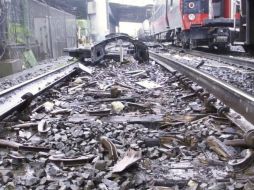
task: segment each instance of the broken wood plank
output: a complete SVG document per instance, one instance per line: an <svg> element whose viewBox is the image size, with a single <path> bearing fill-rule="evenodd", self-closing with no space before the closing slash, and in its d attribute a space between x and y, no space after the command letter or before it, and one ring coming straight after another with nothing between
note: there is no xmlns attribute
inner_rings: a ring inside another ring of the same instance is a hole
<svg viewBox="0 0 254 190"><path fill-rule="evenodd" d="M122 101L134 101L137 99L133 97L125 97L121 98L113 98L99 99L91 101L84 102L87 103L100 103L107 102Z"/></svg>
<svg viewBox="0 0 254 190"><path fill-rule="evenodd" d="M145 72L145 70L135 70L133 71L128 71L124 73L127 74L132 74L130 75L140 73L142 72Z"/></svg>
<svg viewBox="0 0 254 190"><path fill-rule="evenodd" d="M73 110L69 109L58 109L53 111L50 113L53 115L55 115L68 114Z"/></svg>
<svg viewBox="0 0 254 190"><path fill-rule="evenodd" d="M115 82L115 84L128 89L135 89L133 87L129 86L126 85L119 82Z"/></svg>
<svg viewBox="0 0 254 190"><path fill-rule="evenodd" d="M11 141L0 139L0 147L7 148L12 148L18 150L31 151L38 152L42 151L43 152L49 152L50 150L49 148L41 147L25 146L19 143L12 141Z"/></svg>
<svg viewBox="0 0 254 190"><path fill-rule="evenodd" d="M193 121L201 119L207 117L207 114L194 114L178 115L170 115L166 114L164 118L164 122L181 122L186 123L193 122Z"/></svg>
<svg viewBox="0 0 254 190"><path fill-rule="evenodd" d="M185 124L184 122L164 122L163 120L161 127L160 125L160 129L166 129L168 127L174 127L181 126Z"/></svg>
<svg viewBox="0 0 254 190"><path fill-rule="evenodd" d="M20 124L12 126L11 128L14 129L16 128L23 129L35 127L39 126L38 125L38 123L23 123L25 124Z"/></svg>
<svg viewBox="0 0 254 190"><path fill-rule="evenodd" d="M111 94L106 92L96 91L98 92L87 92L83 93L83 96L91 96L96 99L103 98L111 98Z"/></svg>
<svg viewBox="0 0 254 190"><path fill-rule="evenodd" d="M94 121L98 118L95 116L91 116L87 114L75 114L71 116L68 118L68 120L69 122L74 123L79 123L87 121Z"/></svg>
<svg viewBox="0 0 254 190"><path fill-rule="evenodd" d="M75 93L76 90L80 88L86 88L97 84L97 82L92 82L90 83L84 83L69 89L68 92L69 90L69 94L71 94Z"/></svg>
<svg viewBox="0 0 254 190"><path fill-rule="evenodd" d="M146 104L141 104L130 102L126 102L128 106L133 107L139 108L142 109L150 109L150 106Z"/></svg>
<svg viewBox="0 0 254 190"><path fill-rule="evenodd" d="M179 180L163 179L155 179L157 180L153 180L153 185L156 186L170 187L179 186L177 187L182 188L186 186L188 182L188 180Z"/></svg>
<svg viewBox="0 0 254 190"><path fill-rule="evenodd" d="M196 93L192 93L187 95L186 95L182 97L181 96L181 100L184 100L182 101L189 99L196 97L197 97Z"/></svg>
<svg viewBox="0 0 254 190"><path fill-rule="evenodd" d="M75 158L62 158L62 155L58 156L56 155L54 155L49 157L49 161L57 164L64 164L65 166L69 166L85 164L90 161L96 156L92 155L88 155Z"/></svg>
<svg viewBox="0 0 254 190"><path fill-rule="evenodd" d="M155 89L163 87L162 86L152 81L145 80L143 81L137 82L135 83L142 87L148 89Z"/></svg>
<svg viewBox="0 0 254 190"><path fill-rule="evenodd" d="M226 145L218 139L217 138L213 136L209 136L207 139L207 144L209 145L210 149L211 149L219 155L225 158L226 159L234 158L236 154L236 152L233 147L228 146Z"/></svg>
<svg viewBox="0 0 254 190"><path fill-rule="evenodd" d="M7 148L11 148L18 149L21 145L22 147L22 144L12 141L11 141L0 139L0 147Z"/></svg>
<svg viewBox="0 0 254 190"><path fill-rule="evenodd" d="M146 71L144 71L134 74L132 74L132 77L140 76L141 75L145 77L147 77L147 75Z"/></svg>
<svg viewBox="0 0 254 190"><path fill-rule="evenodd" d="M115 123L122 123L139 124L161 124L159 123L163 121L163 117L162 115L158 115L150 114L152 115L148 115L132 116L112 116L105 119L105 121Z"/></svg>
<svg viewBox="0 0 254 190"><path fill-rule="evenodd" d="M95 110L91 111L89 110L85 111L90 114L88 115L95 116L106 116L110 115L111 110L109 109L105 109L107 110Z"/></svg>

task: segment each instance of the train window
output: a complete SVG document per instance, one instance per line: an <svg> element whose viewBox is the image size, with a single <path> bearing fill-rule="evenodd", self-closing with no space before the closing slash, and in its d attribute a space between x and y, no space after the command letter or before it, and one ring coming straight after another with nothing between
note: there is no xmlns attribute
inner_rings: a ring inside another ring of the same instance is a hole
<svg viewBox="0 0 254 190"><path fill-rule="evenodd" d="M223 17L224 13L224 2L221 0L214 0L212 1L213 5L214 15L215 18L222 17Z"/></svg>
<svg viewBox="0 0 254 190"><path fill-rule="evenodd" d="M207 1L205 0L184 0L183 9L183 13L185 14L189 14L204 13L208 13L209 8L208 5Z"/></svg>

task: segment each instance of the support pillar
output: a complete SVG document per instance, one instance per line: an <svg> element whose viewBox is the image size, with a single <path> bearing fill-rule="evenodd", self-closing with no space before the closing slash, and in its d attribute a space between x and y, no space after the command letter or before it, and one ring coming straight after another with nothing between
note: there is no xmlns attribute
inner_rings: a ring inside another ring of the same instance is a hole
<svg viewBox="0 0 254 190"><path fill-rule="evenodd" d="M247 23L246 28L246 41L247 45L251 47L253 50L254 48L254 10L253 12L254 8L254 1L252 0L247 0L246 7L247 8L246 15L247 15L246 22Z"/></svg>

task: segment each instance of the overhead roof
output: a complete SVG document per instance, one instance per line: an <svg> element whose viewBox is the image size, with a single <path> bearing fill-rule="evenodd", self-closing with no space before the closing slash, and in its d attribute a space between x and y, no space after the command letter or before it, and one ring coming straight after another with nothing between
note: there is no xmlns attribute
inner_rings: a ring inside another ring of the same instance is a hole
<svg viewBox="0 0 254 190"><path fill-rule="evenodd" d="M85 0L41 0L39 1L44 2L58 9L63 10L74 15L79 19L86 19L87 15L87 1Z"/></svg>
<svg viewBox="0 0 254 190"><path fill-rule="evenodd" d="M152 9L153 5L141 6L134 6L121 4L115 3L109 3L110 13L111 15L110 16L114 18L115 21L120 22L134 22L141 23L146 19L150 18L152 11Z"/></svg>

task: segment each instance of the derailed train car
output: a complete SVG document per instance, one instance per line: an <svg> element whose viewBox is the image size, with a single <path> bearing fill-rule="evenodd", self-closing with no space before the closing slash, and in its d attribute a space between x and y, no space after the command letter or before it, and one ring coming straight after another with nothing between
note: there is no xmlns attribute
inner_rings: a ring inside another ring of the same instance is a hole
<svg viewBox="0 0 254 190"><path fill-rule="evenodd" d="M193 47L202 45L206 45L212 48L218 48L223 49L228 47L230 43L234 42L239 32L237 26L239 22L239 15L237 5L235 0L157 0L154 9L154 13L150 20L151 33L157 41L167 41L187 47Z"/></svg>

